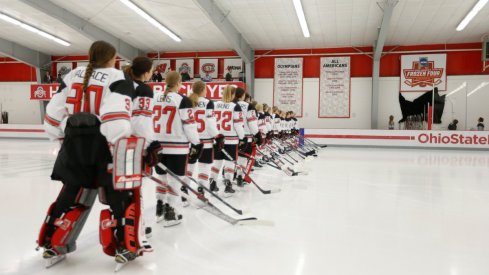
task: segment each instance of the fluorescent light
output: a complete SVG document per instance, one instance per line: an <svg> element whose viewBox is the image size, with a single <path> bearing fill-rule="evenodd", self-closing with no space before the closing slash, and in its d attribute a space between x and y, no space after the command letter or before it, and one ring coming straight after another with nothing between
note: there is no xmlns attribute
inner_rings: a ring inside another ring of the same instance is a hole
<svg viewBox="0 0 489 275"><path fill-rule="evenodd" d="M24 29L32 32L51 40L64 46L69 46L72 45L68 42L64 40L52 35L37 28L27 24L12 17L8 15L1 13L0 14L0 19L1 19L7 22L20 27Z"/></svg>
<svg viewBox="0 0 489 275"><path fill-rule="evenodd" d="M483 88L489 84L489 82L483 82L479 85L473 90L467 94L467 97L471 96L473 94L479 90Z"/></svg>
<svg viewBox="0 0 489 275"><path fill-rule="evenodd" d="M477 14L488 2L489 0L479 0L476 4L472 9L459 24L456 29L458 31L462 31Z"/></svg>
<svg viewBox="0 0 489 275"><path fill-rule="evenodd" d="M296 12L304 37L308 38L310 35L309 31L305 17L303 9L301 2L301 0L293 0L293 2Z"/></svg>
<svg viewBox="0 0 489 275"><path fill-rule="evenodd" d="M167 28L164 26L154 18L147 13L132 2L133 1L127 0L120 0L121 2L131 9L150 23L154 26L177 42L181 42L181 39L175 34Z"/></svg>
<svg viewBox="0 0 489 275"><path fill-rule="evenodd" d="M465 82L464 81L461 85L451 92L446 95L446 97L449 97L458 92L461 90L466 87L467 83Z"/></svg>

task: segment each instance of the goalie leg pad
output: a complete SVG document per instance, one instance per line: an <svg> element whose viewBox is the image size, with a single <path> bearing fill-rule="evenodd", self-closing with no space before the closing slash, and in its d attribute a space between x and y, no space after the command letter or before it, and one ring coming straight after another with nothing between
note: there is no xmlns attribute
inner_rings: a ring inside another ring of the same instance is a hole
<svg viewBox="0 0 489 275"><path fill-rule="evenodd" d="M100 214L100 223L99 232L100 242L103 248L104 253L110 256L115 256L116 252L116 240L114 236L114 230L117 225L117 221L113 219L112 213L110 209L103 209Z"/></svg>

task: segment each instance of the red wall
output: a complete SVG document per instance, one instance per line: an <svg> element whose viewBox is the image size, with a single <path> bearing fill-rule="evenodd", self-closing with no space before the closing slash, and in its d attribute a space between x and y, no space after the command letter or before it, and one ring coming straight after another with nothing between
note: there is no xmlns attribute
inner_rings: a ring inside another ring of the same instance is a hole
<svg viewBox="0 0 489 275"><path fill-rule="evenodd" d="M291 57L304 57L304 78L319 78L320 57L328 55L351 56L351 77L370 77L372 73L372 47L366 47L356 48L346 47L344 48L300 49L268 50L256 50L255 78L273 78L275 57L269 55L287 55ZM447 75L472 75L489 74L489 69L484 72L482 71L481 50L481 43L466 43L462 44L441 44L393 47L395 46L386 46L383 51L392 51L381 58L380 75L383 77L400 76L400 56L404 54L414 54L432 51L439 53L447 53ZM225 73L224 66L224 57L239 57L235 51L215 51L213 52L168 52L159 54L161 59L171 59L170 65L172 69L176 69L175 58L194 58L194 73L199 74L199 58L218 58L218 74L221 79ZM27 65L20 63L0 63L0 81L35 81L35 70ZM74 69L77 61L86 61L88 56L69 56L65 57L53 56L51 60L61 62L72 61ZM56 63L52 64L52 76L56 77ZM150 58L158 58L158 53L149 53ZM464 49L478 49L478 51L464 51ZM368 53L359 55L359 51Z"/></svg>
<svg viewBox="0 0 489 275"><path fill-rule="evenodd" d="M13 82L32 81L36 81L36 73L35 68L7 57L0 57L0 82ZM16 62L14 63L2 63L4 62Z"/></svg>

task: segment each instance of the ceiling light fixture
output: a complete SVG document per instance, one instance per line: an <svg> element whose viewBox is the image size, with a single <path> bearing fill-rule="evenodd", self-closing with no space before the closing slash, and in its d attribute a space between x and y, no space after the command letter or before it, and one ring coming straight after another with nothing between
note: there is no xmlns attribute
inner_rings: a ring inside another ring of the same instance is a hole
<svg viewBox="0 0 489 275"><path fill-rule="evenodd" d="M55 36L48 33L30 25L16 19L6 14L2 13L0 13L0 19L17 26L37 34L51 40L64 46L69 46L72 45L68 42Z"/></svg>
<svg viewBox="0 0 489 275"><path fill-rule="evenodd" d="M301 2L301 0L293 0L293 2L298 19L304 36L305 37L307 38L311 36L310 35L306 20L305 16Z"/></svg>
<svg viewBox="0 0 489 275"><path fill-rule="evenodd" d="M132 10L142 17L151 24L167 35L175 41L177 42L181 42L181 39L176 34L171 31L166 27L159 22L153 17L140 8L130 0L120 0L120 1Z"/></svg>
<svg viewBox="0 0 489 275"><path fill-rule="evenodd" d="M470 22L478 13L488 2L489 0L479 0L474 6L471 10L464 18L459 24L456 29L458 31L462 31Z"/></svg>

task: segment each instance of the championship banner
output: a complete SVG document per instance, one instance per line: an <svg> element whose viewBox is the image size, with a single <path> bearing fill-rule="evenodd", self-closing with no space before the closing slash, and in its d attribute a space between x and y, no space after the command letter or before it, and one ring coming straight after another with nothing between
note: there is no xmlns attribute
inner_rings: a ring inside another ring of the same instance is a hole
<svg viewBox="0 0 489 275"><path fill-rule="evenodd" d="M192 59L177 59L176 62L176 71L178 71L180 73L184 72L188 72L188 73L192 79L194 76L194 60Z"/></svg>
<svg viewBox="0 0 489 275"><path fill-rule="evenodd" d="M56 63L56 70L57 74L56 75L56 79L60 77L62 78L72 70L72 62L60 62Z"/></svg>
<svg viewBox="0 0 489 275"><path fill-rule="evenodd" d="M422 55L401 55L401 63L400 90L401 92L424 91L428 91L433 89L433 87L438 87L439 91L447 91L446 58L446 54L426 54Z"/></svg>
<svg viewBox="0 0 489 275"><path fill-rule="evenodd" d="M303 58L275 58L274 90L273 99L273 105L284 111L292 111L297 114L298 117L302 117L303 81Z"/></svg>
<svg viewBox="0 0 489 275"><path fill-rule="evenodd" d="M218 78L218 59L200 59L199 61L200 71L199 69L200 75L200 77L203 79L208 73L210 77L214 79Z"/></svg>
<svg viewBox="0 0 489 275"><path fill-rule="evenodd" d="M239 73L243 71L243 63L242 59L238 58L233 58L231 59L224 59L224 77L230 71L233 78L239 78Z"/></svg>
<svg viewBox="0 0 489 275"><path fill-rule="evenodd" d="M168 59L162 59L158 60L154 60L153 63L156 71L161 74L164 79L166 75L166 73L170 71L170 60Z"/></svg>
<svg viewBox="0 0 489 275"><path fill-rule="evenodd" d="M56 92L60 84L31 84L31 93L30 100L45 100L49 101ZM206 97L210 99L217 100L221 99L223 90L226 86L231 85L231 86L245 88L245 84L242 82L207 82L206 87L207 92ZM192 82L183 82L179 93L186 95L190 95L192 91ZM159 92L163 92L166 86L164 82L157 83L147 83L153 90L154 93Z"/></svg>
<svg viewBox="0 0 489 275"><path fill-rule="evenodd" d="M322 57L320 63L320 76L319 99L319 118L350 118L350 69L350 57Z"/></svg>

